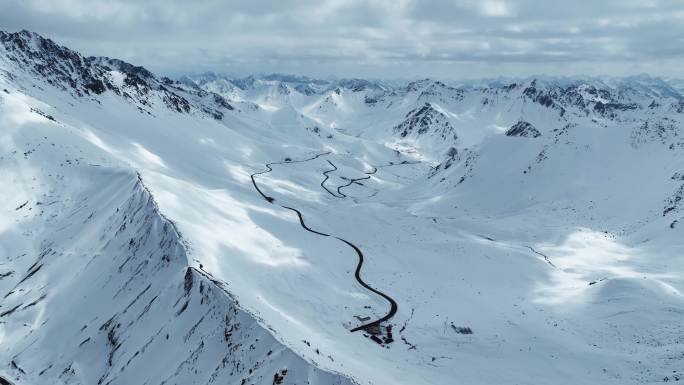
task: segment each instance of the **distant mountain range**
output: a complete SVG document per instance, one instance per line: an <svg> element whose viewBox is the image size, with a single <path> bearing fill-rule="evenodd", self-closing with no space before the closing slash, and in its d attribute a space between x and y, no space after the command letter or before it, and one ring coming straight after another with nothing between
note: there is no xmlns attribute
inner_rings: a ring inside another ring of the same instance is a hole
<svg viewBox="0 0 684 385"><path fill-rule="evenodd" d="M683 380L684 267L682 263L684 204L684 81L642 75L624 78L542 77L469 81L423 80L327 79L275 74L234 78L214 73L168 78L118 59L85 56L37 34L0 32L0 277L0 384L240 384L380 385L453 384L651 384Z"/></svg>

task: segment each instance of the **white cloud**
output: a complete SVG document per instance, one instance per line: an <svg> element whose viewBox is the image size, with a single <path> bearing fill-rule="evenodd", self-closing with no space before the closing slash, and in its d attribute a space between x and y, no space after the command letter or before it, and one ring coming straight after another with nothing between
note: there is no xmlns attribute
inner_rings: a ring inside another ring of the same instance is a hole
<svg viewBox="0 0 684 385"><path fill-rule="evenodd" d="M509 4L502 1L481 1L481 11L483 15L491 17L505 17L512 16L512 11L510 8Z"/></svg>
<svg viewBox="0 0 684 385"><path fill-rule="evenodd" d="M684 3L673 1L608 0L604 1L542 2L531 0L335 0L317 1L209 0L194 2L170 0L2 0L0 26L9 30L30 29L91 55L104 55L118 57L166 74L213 70L241 75L251 72L291 72L314 75L416 77L420 76L467 77L508 75L523 76L543 72L554 74L582 71L594 74L607 68L613 74L637 71L663 75L676 75L684 55L680 41L684 32Z"/></svg>
<svg viewBox="0 0 684 385"><path fill-rule="evenodd" d="M82 21L88 19L126 22L126 23L143 18L144 14L134 3L126 3L114 0L93 0L85 2L81 0L27 0L27 3L34 9L44 13L50 14L56 17L61 17L78 21Z"/></svg>

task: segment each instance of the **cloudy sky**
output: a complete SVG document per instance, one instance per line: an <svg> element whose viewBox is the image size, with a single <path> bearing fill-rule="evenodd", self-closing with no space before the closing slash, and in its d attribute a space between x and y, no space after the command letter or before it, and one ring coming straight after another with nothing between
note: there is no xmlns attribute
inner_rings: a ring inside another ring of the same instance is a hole
<svg viewBox="0 0 684 385"><path fill-rule="evenodd" d="M273 0L0 0L0 29L11 31L26 29L35 31L89 55L117 57L168 75L212 70L237 75L259 72L277 72L324 76L347 76L396 78L439 77L452 79L542 74L555 75L625 75L643 73L667 77L684 77L684 2L660 0L377 0Z"/></svg>

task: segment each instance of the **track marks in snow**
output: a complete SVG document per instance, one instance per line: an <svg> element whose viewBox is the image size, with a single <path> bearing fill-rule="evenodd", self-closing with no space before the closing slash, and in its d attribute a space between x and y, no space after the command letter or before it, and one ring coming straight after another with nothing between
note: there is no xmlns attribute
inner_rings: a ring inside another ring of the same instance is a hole
<svg viewBox="0 0 684 385"><path fill-rule="evenodd" d="M533 252L534 253L544 258L547 263L554 268L557 268L550 260L548 256L534 249L533 247L529 246L524 246Z"/></svg>

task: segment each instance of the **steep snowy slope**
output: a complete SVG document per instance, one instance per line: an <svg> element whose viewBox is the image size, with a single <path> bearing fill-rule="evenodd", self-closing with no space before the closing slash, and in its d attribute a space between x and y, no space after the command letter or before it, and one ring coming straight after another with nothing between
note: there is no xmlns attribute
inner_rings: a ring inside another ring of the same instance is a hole
<svg viewBox="0 0 684 385"><path fill-rule="evenodd" d="M434 384L644 384L681 379L684 291L680 215L682 160L680 144L681 96L665 84L641 78L620 81L542 80L463 87L427 80L398 85L359 81L323 81L294 77L255 77L239 80L189 78L176 82L114 59L87 58L30 33L0 34L1 171L5 184L0 233L0 295L0 376L19 384L85 383Z"/></svg>
<svg viewBox="0 0 684 385"><path fill-rule="evenodd" d="M47 107L12 90L0 99L0 120L3 126L0 172L3 177L2 232L0 236L2 279L0 283L3 298L0 308L2 327L0 355L3 365L0 376L19 384L60 383L202 383L260 384L285 383L348 384L350 380L318 370L277 341L253 316L240 309L223 284L206 272L188 266L186 247L173 224L160 213L154 199L134 171L114 161L97 147L83 139L75 128L36 113L38 106Z"/></svg>

